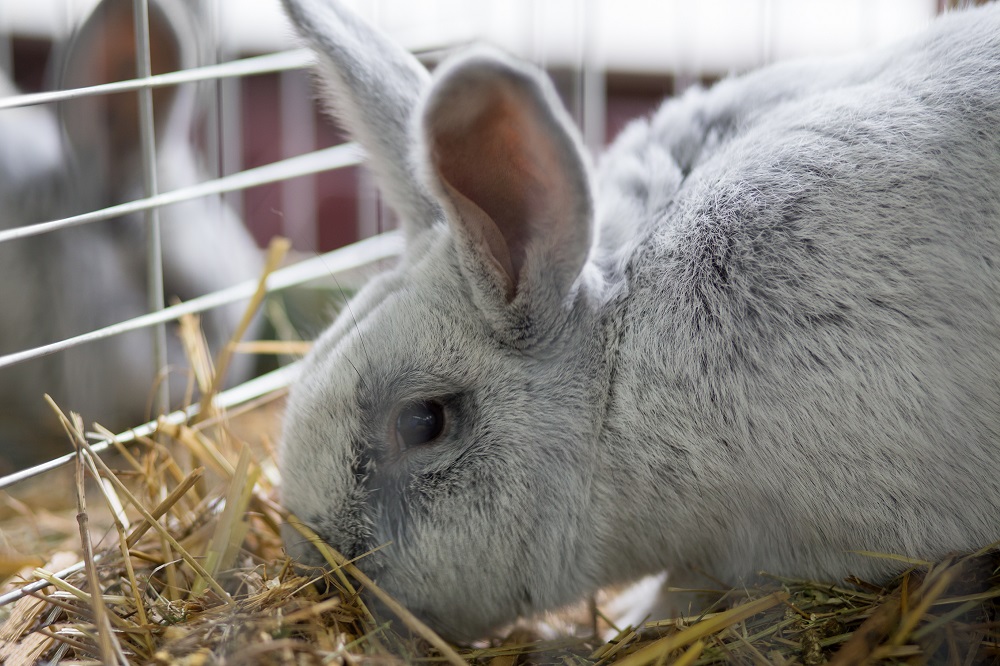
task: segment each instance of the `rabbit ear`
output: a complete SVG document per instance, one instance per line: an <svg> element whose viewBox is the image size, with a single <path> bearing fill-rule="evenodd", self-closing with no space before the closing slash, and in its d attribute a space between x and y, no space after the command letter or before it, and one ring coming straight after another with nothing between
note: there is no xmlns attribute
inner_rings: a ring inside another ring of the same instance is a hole
<svg viewBox="0 0 1000 666"><path fill-rule="evenodd" d="M66 135L78 164L92 174L97 172L109 186L126 186L136 183L140 156L139 101L135 91L108 95L89 96L60 103L59 112ZM137 72L133 0L103 0L79 29L61 55L61 67L57 74L59 87L74 88L136 78ZM192 57L183 40L191 42L194 38L189 34L182 38L180 32L192 27L178 25L182 12L169 12L166 1L149 3L149 20L151 67L153 75L192 66ZM180 103L181 94L175 86L154 89L154 122L158 142L182 113L181 108L191 111L190 95L183 95L186 105Z"/></svg>
<svg viewBox="0 0 1000 666"><path fill-rule="evenodd" d="M429 83L429 73L415 58L337 2L309 0L284 0L287 13L320 56L320 74L328 89L326 97L329 106L351 135L368 152L369 163L388 202L401 216L408 238L428 227L441 217L440 209L420 184L412 159L414 138L412 130L414 111Z"/></svg>
<svg viewBox="0 0 1000 666"><path fill-rule="evenodd" d="M592 202L588 163L578 136L548 80L496 54L481 51L444 68L426 102L423 125L431 185L440 196L460 240L464 271L472 279L481 305L519 329L525 328L524 315L536 320L559 310L584 266L592 245Z"/></svg>

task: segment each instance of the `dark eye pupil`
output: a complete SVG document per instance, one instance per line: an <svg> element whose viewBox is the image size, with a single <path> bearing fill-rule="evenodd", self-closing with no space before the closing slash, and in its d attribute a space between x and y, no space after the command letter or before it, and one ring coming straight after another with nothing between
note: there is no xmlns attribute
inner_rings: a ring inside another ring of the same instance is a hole
<svg viewBox="0 0 1000 666"><path fill-rule="evenodd" d="M444 417L443 408L439 403L432 401L419 401L404 406L399 413L396 424L396 435L398 443L402 448L417 446L429 443L439 437L444 427Z"/></svg>

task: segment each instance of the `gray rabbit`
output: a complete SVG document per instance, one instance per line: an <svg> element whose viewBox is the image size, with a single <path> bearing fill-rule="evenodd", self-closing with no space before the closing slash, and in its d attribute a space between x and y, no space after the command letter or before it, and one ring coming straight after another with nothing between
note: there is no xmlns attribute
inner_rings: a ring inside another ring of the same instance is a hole
<svg viewBox="0 0 1000 666"><path fill-rule="evenodd" d="M57 113L48 107L22 107L0 112L0 228L10 228L94 210L144 195L135 92L62 102ZM134 215L0 244L0 354L16 352L143 314L147 311L145 250L147 229L140 215ZM120 336L0 370L0 458L18 468L72 449L42 395L48 391L62 406L113 429L123 429L146 420L155 377L152 335L147 331ZM236 215L218 199L210 196L161 209L165 296L184 300L258 276L262 261L260 251ZM60 56L56 77L65 89L135 77L131 0L103 0ZM191 185L204 178L190 135L197 106L196 91L189 86L155 90L156 152L160 192ZM154 72L186 68L200 64L191 10L177 0L150 2L151 40ZM204 314L202 321L211 347L218 351L235 329L244 306L240 303ZM178 338L168 332L169 362L176 367L186 366ZM174 374L171 388L176 406L188 384L186 376ZM246 378L252 366L249 357L236 357L232 376ZM0 79L0 95L17 93L12 83Z"/></svg>
<svg viewBox="0 0 1000 666"><path fill-rule="evenodd" d="M453 639L473 639L512 619L579 599L596 588L664 570L681 582L696 572L735 586L759 571L837 581L849 574L882 581L900 565L851 551L866 550L930 559L1000 539L1000 5L943 17L917 38L865 56L781 64L685 94L623 131L593 175L579 138L543 74L494 52L476 49L443 63L432 78L414 59L333 1L284 0L288 13L317 52L331 107L366 150L386 197L403 218L407 247L399 265L365 287L317 342L290 397L282 449L285 506L359 566L433 627ZM310 563L318 557L289 529L288 550Z"/></svg>

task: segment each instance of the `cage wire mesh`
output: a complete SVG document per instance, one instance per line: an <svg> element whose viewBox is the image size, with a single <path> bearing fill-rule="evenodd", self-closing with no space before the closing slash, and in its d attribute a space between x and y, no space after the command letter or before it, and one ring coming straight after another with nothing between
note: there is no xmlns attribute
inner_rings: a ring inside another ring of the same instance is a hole
<svg viewBox="0 0 1000 666"><path fill-rule="evenodd" d="M362 156L318 112L308 70L313 55L297 46L275 0L166 0L192 14L197 30L181 38L196 40L197 59L178 71L151 72L147 10L162 0L135 0L137 35L132 75L115 82L54 90L52 73L43 84L38 74L50 44L61 45L93 8L95 1L35 0L31 3L0 3L0 69L21 87L0 98L0 117L27 109L48 109L71 99L127 94L139 97L140 110L142 191L128 199L50 219L33 219L14 227L0 221L0 247L27 248L31 239L137 214L143 219L129 221L148 230L127 248L145 268L149 291L146 312L59 339L0 350L0 385L10 367L141 329L161 330L156 352L148 360L151 376L167 365L165 325L181 316L246 301L256 290L256 279L241 280L208 293L193 294L181 303L164 302L163 275L159 212L179 203L219 197L218 204L243 221L262 247L273 233L292 239L295 260L271 274L268 290L279 293L318 280L340 292L344 276L390 260L400 249L392 213L384 208L366 171L354 171ZM595 156L630 117L649 112L663 95L776 60L815 53L833 53L890 42L921 27L935 13L957 5L943 0L818 0L810 4L783 0L714 0L707 2L636 0L530 0L481 2L384 0L357 4L359 11L413 50L431 67L453 49L483 38L547 68ZM157 91L197 85L201 120L194 137L206 176L176 188L163 187L153 98ZM296 373L292 364L220 393L218 404L231 407L287 385ZM75 456L68 452L0 478L1 490L71 463ZM157 428L152 421L120 435L121 442L145 438ZM171 413L168 385L162 381L156 413ZM173 412L164 423L184 424L192 410ZM4 604L25 595L23 589L0 596ZM110 439L94 443L95 453L112 448Z"/></svg>

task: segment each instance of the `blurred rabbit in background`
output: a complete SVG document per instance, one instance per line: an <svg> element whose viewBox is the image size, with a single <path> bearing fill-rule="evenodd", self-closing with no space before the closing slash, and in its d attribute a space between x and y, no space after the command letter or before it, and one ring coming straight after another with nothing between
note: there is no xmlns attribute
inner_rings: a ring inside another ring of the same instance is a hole
<svg viewBox="0 0 1000 666"><path fill-rule="evenodd" d="M129 93L89 96L60 103L57 111L41 105L0 111L0 230L95 210L144 196L138 95ZM146 224L141 213L0 244L0 354L12 353L99 328L147 312ZM65 435L42 396L47 392L64 408L80 412L88 424L96 421L117 432L147 419L155 377L152 330L115 337L0 370L0 457L16 469L70 451ZM217 197L206 197L161 208L165 299L185 300L258 276L262 263L260 250L235 214ZM55 59L50 71L57 88L75 88L136 77L132 0L103 0ZM206 179L191 137L198 114L199 89L193 84L153 90L158 190L165 193ZM202 65L196 18L189 7L176 0L154 0L149 3L152 70L154 74ZM218 352L235 329L245 305L237 304L202 314L202 324L212 352ZM187 367L178 337L168 330L168 358L171 368ZM236 355L229 370L230 381L248 377L253 359ZM186 375L171 380L171 406L180 404L188 384ZM0 74L0 95L17 94L15 85Z"/></svg>

